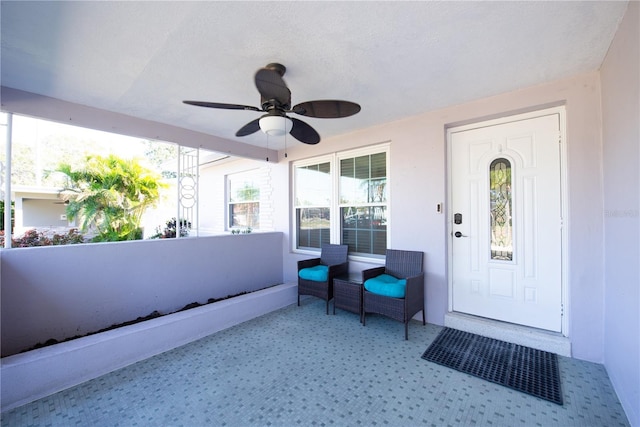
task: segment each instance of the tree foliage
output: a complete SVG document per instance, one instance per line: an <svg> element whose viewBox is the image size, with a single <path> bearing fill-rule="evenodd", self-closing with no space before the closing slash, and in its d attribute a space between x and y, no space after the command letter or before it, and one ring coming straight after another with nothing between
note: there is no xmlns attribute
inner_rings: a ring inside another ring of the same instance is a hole
<svg viewBox="0 0 640 427"><path fill-rule="evenodd" d="M160 190L166 186L160 180L160 175L142 166L135 160L126 160L113 155L106 157L94 155L87 157L84 167L76 169L65 163L59 165L57 171L65 174L69 181L60 194L68 204L66 208L68 219L78 219L80 227L85 232L92 228L98 233L93 241L113 241L134 240L142 238L140 226L142 215L147 208L155 206L160 197Z"/></svg>
<svg viewBox="0 0 640 427"><path fill-rule="evenodd" d="M161 175L165 178L177 178L176 166L179 148L176 145L167 143L161 143L156 141L144 140L143 144L145 148L145 156L157 169L161 170Z"/></svg>
<svg viewBox="0 0 640 427"><path fill-rule="evenodd" d="M61 161L74 167L80 167L89 154L105 153L109 152L102 148L98 142L86 138L82 138L67 134L53 134L51 135L43 135L39 141L17 139L12 142L12 171L11 175L12 185L39 186L46 186L57 187L60 183L57 176L51 173Z"/></svg>
<svg viewBox="0 0 640 427"><path fill-rule="evenodd" d="M3 231L5 230L5 204L4 200L0 200L0 230ZM15 202L11 202L11 230L13 230L15 222Z"/></svg>

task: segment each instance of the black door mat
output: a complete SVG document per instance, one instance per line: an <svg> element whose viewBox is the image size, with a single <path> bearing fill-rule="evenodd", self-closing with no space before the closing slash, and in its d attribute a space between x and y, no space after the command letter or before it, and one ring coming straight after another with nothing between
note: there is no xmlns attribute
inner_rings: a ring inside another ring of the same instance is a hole
<svg viewBox="0 0 640 427"><path fill-rule="evenodd" d="M421 357L426 360L437 363L480 378L562 405L564 400L561 391L557 354L534 349L445 327Z"/></svg>

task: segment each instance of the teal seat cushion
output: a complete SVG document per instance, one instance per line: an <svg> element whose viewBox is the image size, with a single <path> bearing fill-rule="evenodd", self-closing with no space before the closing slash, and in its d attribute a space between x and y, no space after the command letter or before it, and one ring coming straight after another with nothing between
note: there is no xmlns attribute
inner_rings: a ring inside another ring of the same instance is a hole
<svg viewBox="0 0 640 427"><path fill-rule="evenodd" d="M380 295L397 298L405 298L406 279L399 279L390 275L383 274L365 281L364 286L367 291Z"/></svg>
<svg viewBox="0 0 640 427"><path fill-rule="evenodd" d="M299 272L299 277L303 279L313 281L324 282L328 280L328 266L322 265L317 265L317 266L306 268L301 269Z"/></svg>

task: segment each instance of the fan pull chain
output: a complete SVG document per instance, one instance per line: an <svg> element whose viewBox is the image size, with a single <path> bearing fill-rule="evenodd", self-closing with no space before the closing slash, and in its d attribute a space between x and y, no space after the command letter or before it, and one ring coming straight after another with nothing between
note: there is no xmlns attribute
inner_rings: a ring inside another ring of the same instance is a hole
<svg viewBox="0 0 640 427"><path fill-rule="evenodd" d="M266 134L267 138L267 142L266 146L267 150L267 154L266 161L269 162L268 151L269 153L269 134Z"/></svg>
<svg viewBox="0 0 640 427"><path fill-rule="evenodd" d="M284 137L285 146L284 157L286 158L288 157L287 152L287 134L285 131L285 139Z"/></svg>

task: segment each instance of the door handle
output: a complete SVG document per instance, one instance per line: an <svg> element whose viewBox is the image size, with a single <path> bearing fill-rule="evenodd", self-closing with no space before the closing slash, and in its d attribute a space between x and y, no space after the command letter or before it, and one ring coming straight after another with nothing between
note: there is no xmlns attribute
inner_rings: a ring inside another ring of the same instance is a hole
<svg viewBox="0 0 640 427"><path fill-rule="evenodd" d="M454 234L455 237L458 238L463 237L467 237L469 236L462 234L460 231L456 231Z"/></svg>

